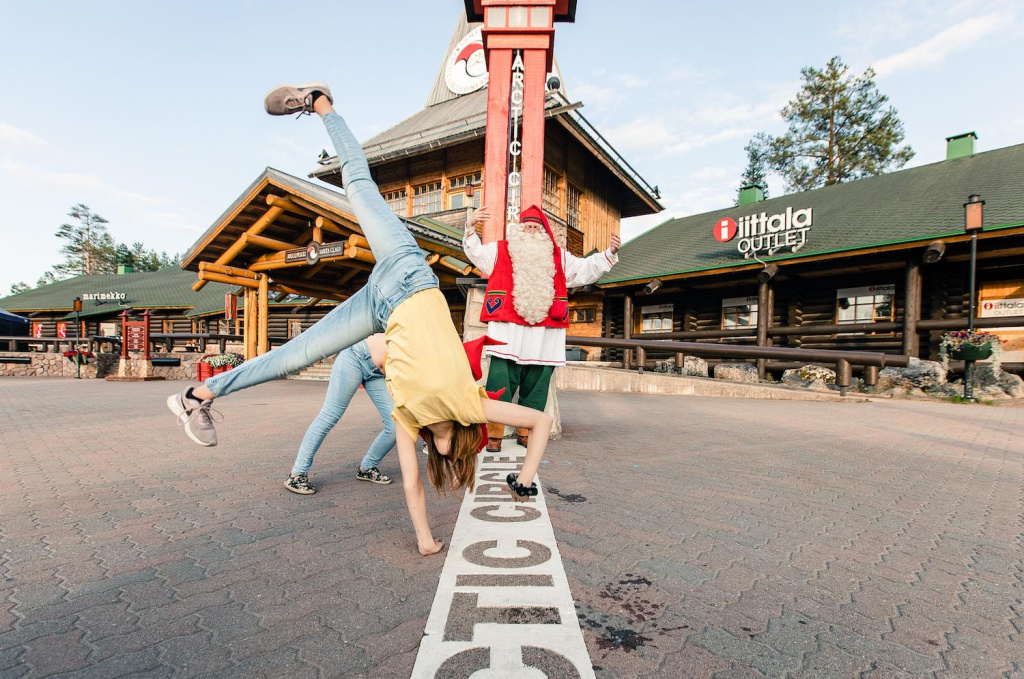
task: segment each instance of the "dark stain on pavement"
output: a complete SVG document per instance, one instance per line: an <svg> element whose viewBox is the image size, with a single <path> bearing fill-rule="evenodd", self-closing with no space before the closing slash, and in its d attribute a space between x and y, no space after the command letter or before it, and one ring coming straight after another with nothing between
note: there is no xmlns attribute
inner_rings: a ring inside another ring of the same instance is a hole
<svg viewBox="0 0 1024 679"><path fill-rule="evenodd" d="M563 501L571 503L581 503L587 501L587 497L577 494L562 495L558 489L553 487L548 487L547 492L558 497Z"/></svg>
<svg viewBox="0 0 1024 679"><path fill-rule="evenodd" d="M603 650L616 650L620 649L629 652L634 651L640 647L646 646L652 639L627 628L618 629L608 626L605 633L598 639L597 646Z"/></svg>

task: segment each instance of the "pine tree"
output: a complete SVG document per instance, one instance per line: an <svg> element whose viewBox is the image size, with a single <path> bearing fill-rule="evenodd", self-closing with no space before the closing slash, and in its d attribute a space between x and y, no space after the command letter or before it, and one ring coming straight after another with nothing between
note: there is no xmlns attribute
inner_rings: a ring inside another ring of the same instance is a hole
<svg viewBox="0 0 1024 679"><path fill-rule="evenodd" d="M54 273L61 276L91 275L97 273L113 258L113 240L106 231L108 220L93 212L85 204L76 204L67 215L78 222L61 224L55 235L65 241L59 252L66 258L63 263L54 266ZM106 247L112 251L106 252Z"/></svg>
<svg viewBox="0 0 1024 679"><path fill-rule="evenodd" d="M910 146L900 146L904 138L903 125L894 107L887 105L888 97L880 93L874 81L875 72L869 68L860 76L849 75L849 68L837 55L821 70L809 67L801 70L803 84L796 96L780 112L789 126L785 135L766 138L765 158L769 167L783 176L789 190L806 190L880 174L902 167L916 154Z"/></svg>
<svg viewBox="0 0 1024 679"><path fill-rule="evenodd" d="M734 204L739 205L739 191L747 186L754 185L762 187L764 199L770 198L767 183L767 171L766 150L770 138L762 133L755 136L744 148L747 155L747 165L742 174Z"/></svg>
<svg viewBox="0 0 1024 679"><path fill-rule="evenodd" d="M29 285L23 282L17 282L12 284L10 290L10 294L17 294L32 289Z"/></svg>

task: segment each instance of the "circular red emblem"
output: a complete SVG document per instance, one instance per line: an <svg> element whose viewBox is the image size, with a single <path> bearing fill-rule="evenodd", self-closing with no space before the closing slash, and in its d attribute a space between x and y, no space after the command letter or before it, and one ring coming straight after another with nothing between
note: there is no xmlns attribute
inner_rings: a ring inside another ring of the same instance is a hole
<svg viewBox="0 0 1024 679"><path fill-rule="evenodd" d="M992 309L994 305L990 302L986 302L983 306L984 309L988 310Z"/></svg>
<svg viewBox="0 0 1024 679"><path fill-rule="evenodd" d="M737 232L737 225L735 220L726 217L717 221L714 227L713 232L715 239L724 243L733 239Z"/></svg>

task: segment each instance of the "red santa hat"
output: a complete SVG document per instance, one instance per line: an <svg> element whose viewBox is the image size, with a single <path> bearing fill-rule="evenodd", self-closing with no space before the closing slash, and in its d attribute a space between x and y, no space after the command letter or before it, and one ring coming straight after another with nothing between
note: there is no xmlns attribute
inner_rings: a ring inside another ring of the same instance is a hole
<svg viewBox="0 0 1024 679"><path fill-rule="evenodd" d="M520 223L535 222L541 224L554 244L555 240L546 216L541 208L535 205L531 205L521 212L520 219Z"/></svg>

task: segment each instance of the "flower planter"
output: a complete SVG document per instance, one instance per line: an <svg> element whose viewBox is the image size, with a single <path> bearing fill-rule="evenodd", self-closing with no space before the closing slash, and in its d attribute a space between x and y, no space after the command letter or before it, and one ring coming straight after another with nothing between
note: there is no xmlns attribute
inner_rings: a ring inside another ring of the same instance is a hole
<svg viewBox="0 0 1024 679"><path fill-rule="evenodd" d="M212 367L204 362L199 362L196 364L197 368L197 379L200 381L205 381L211 377L222 373L232 369L234 366Z"/></svg>
<svg viewBox="0 0 1024 679"><path fill-rule="evenodd" d="M972 361L982 361L992 356L992 349L991 345L987 344L983 346L962 346L961 348L950 353L951 358L955 360Z"/></svg>

